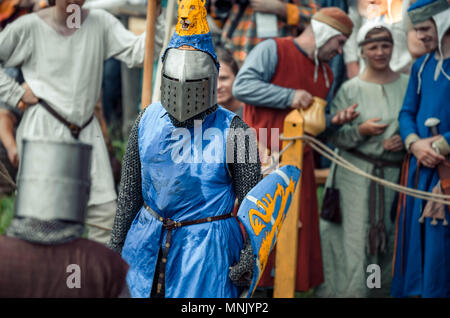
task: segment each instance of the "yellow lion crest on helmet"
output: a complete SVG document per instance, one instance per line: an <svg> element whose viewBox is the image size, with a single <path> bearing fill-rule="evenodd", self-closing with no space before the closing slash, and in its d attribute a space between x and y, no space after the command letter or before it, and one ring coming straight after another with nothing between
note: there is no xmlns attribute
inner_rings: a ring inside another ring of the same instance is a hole
<svg viewBox="0 0 450 318"><path fill-rule="evenodd" d="M205 6L205 0L178 0L178 22L176 26L176 33L181 36L187 36L199 34L205 34L209 32L209 28L206 17L207 13Z"/></svg>

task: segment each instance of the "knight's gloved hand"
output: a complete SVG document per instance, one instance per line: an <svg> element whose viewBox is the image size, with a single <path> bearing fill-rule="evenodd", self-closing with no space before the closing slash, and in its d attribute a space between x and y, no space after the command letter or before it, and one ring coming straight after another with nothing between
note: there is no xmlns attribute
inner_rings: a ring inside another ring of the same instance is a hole
<svg viewBox="0 0 450 318"><path fill-rule="evenodd" d="M253 275L254 259L253 255L253 251L249 239L243 249L240 252L240 258L238 263L230 267L229 276L232 281L235 285L243 287L250 286Z"/></svg>

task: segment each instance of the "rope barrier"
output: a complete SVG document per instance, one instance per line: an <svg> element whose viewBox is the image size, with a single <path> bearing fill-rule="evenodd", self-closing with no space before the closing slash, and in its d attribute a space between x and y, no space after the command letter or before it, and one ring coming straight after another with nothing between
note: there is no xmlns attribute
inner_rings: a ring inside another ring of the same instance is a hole
<svg viewBox="0 0 450 318"><path fill-rule="evenodd" d="M271 157L273 162L269 167L262 171L262 173L263 175L267 173L269 171L274 169L279 163L276 159L273 158L273 154ZM280 156L296 142L293 140L284 148L278 153L279 157L282 157Z"/></svg>
<svg viewBox="0 0 450 318"><path fill-rule="evenodd" d="M327 146L318 140L307 135L294 137L285 137L281 135L279 140L286 141L290 141L290 143L281 150L278 155L280 157L288 149L293 146L296 140L301 140L306 142L315 150L320 154L338 165L356 174L369 179L393 190L414 197L425 200L443 204L450 205L450 195L437 194L402 186L400 185L372 175L362 170L345 159L341 156L337 154ZM16 189L16 185L8 173L4 166L0 161L0 176ZM277 161L272 154L271 156L273 163L261 173L266 174L280 164L278 159ZM90 224L88 225L95 226Z"/></svg>
<svg viewBox="0 0 450 318"><path fill-rule="evenodd" d="M285 137L281 134L280 139L284 141L291 141L280 153L280 155L293 145L295 140L302 140L308 143L312 148L325 157L340 166L356 174L369 179L393 190L414 197L425 200L443 204L450 205L450 195L437 194L406 187L400 185L372 175L362 170L337 154L327 146L315 138L309 136ZM280 163L276 162L262 172L265 173Z"/></svg>

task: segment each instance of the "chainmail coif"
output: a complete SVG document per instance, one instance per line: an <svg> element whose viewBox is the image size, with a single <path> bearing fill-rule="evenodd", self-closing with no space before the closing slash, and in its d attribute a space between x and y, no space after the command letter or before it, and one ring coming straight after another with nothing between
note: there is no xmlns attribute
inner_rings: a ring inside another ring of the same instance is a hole
<svg viewBox="0 0 450 318"><path fill-rule="evenodd" d="M32 243L36 243L46 245L52 245L63 244L72 241L81 237L84 232L84 225L70 222L66 222L57 220L45 221L30 217L22 218L17 217L12 220L10 225L6 231L7 236L21 239Z"/></svg>
<svg viewBox="0 0 450 318"><path fill-rule="evenodd" d="M138 133L139 123L145 111L144 109L138 116L131 130L123 163L122 173L118 199L118 206L109 244L108 246L120 254L127 234L131 226L132 222L143 205L141 177L141 164L139 156ZM256 162L250 162L250 151L257 151L257 146L256 141L250 143L250 136L244 135L245 143L236 142L239 134L233 138L228 138L227 143L227 154L232 146L234 149L234 160L228 166L231 175L235 193L240 204L246 195L262 178L259 156L256 156ZM248 273L251 279L253 264L253 254L249 240L246 240L246 244L241 252L241 257L240 262L233 267L230 274L236 284L243 285L248 285L248 279L244 282L236 278ZM185 122L180 122L168 114L174 126L187 128L194 127L194 120L202 120L207 116L217 110L218 106L215 106ZM230 128L239 129L244 134L249 127L240 117L235 116L231 123ZM238 153L245 153L245 160L241 163L238 159Z"/></svg>

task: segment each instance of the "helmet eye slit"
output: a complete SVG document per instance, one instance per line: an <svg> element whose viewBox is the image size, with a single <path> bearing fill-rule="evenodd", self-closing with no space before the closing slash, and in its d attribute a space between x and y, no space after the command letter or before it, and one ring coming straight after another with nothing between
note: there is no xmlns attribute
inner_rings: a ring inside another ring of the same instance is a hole
<svg viewBox="0 0 450 318"><path fill-rule="evenodd" d="M165 74L163 74L163 78L164 77L170 80L174 81L179 82L179 80L175 78L170 77Z"/></svg>
<svg viewBox="0 0 450 318"><path fill-rule="evenodd" d="M205 78L201 79L196 79L186 80L186 82L198 82L207 81L208 79L209 78Z"/></svg>

